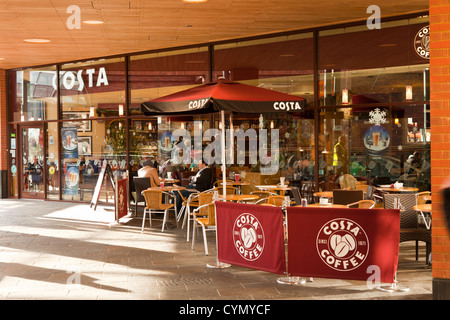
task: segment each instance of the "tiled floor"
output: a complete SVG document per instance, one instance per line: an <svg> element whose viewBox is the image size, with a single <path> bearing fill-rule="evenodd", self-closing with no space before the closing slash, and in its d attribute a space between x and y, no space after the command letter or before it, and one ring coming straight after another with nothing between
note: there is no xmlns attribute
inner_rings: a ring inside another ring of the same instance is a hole
<svg viewBox="0 0 450 320"><path fill-rule="evenodd" d="M209 243L210 255L205 257L201 238L197 241L195 250L191 250L191 244L186 242L185 229L172 228L162 233L156 222L151 230L147 225L143 234L140 229L141 223L140 218L127 220L118 225L114 223L112 207L100 206L94 211L89 205L58 202L4 199L0 201L0 299L45 299L124 300L128 299L175 300L257 300L316 299L320 300L387 299L432 299L432 281L431 268L424 265L424 247L422 243L420 261L416 262L414 258L414 242L401 245L398 274L399 286L409 287L409 292L389 293L369 289L364 281L317 279L304 285L287 285L277 283L278 275L234 266L224 269L207 268L207 263L214 264L216 255L214 234L211 234Z"/></svg>

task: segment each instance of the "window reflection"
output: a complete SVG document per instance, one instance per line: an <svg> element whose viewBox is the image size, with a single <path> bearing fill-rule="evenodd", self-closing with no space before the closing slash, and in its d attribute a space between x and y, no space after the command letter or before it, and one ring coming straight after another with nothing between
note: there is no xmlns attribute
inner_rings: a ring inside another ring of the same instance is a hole
<svg viewBox="0 0 450 320"><path fill-rule="evenodd" d="M59 74L60 88L62 111L62 119L98 118L101 117L120 116L119 111L124 108L125 102L125 58L118 58L116 59L102 59L79 63L74 63L63 65Z"/></svg>
<svg viewBox="0 0 450 320"><path fill-rule="evenodd" d="M56 71L56 67L53 66L36 69L28 69L9 73L14 84L11 88L14 99L12 106L12 121L31 121L52 120L57 119L57 93L55 84Z"/></svg>
<svg viewBox="0 0 450 320"><path fill-rule="evenodd" d="M121 120L99 121L101 120L88 120L91 131L84 131L85 121L64 122L61 129L61 178L62 196L63 200L71 200L90 201L92 197L102 166L108 164L113 172L113 177L120 177L125 173L127 168L126 161L126 144L125 121ZM103 182L103 186L100 195L100 201L110 201L113 194L113 189L110 179L106 178Z"/></svg>
<svg viewBox="0 0 450 320"><path fill-rule="evenodd" d="M424 105L410 105L408 106L377 108L352 108L328 110L321 113L320 143L321 155L319 167L320 180L338 182L343 173L349 173L360 181L376 185L389 185L396 182L400 182L409 187L416 187L420 190L430 190L430 165L429 120L424 119ZM348 156L348 163L342 164L336 162L337 156L336 145L341 137L345 137L343 145ZM340 168L344 164L347 168Z"/></svg>

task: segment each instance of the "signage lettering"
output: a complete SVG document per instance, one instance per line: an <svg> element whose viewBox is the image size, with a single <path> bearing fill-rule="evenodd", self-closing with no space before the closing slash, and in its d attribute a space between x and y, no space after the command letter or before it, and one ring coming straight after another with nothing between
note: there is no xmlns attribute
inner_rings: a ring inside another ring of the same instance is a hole
<svg viewBox="0 0 450 320"><path fill-rule="evenodd" d="M430 43L429 26L424 26L416 35L414 41L415 50L417 54L421 57L425 59L429 59L430 58L429 53Z"/></svg>
<svg viewBox="0 0 450 320"><path fill-rule="evenodd" d="M263 253L265 240L264 236L264 232L261 225L257 218L253 215L249 213L243 213L236 219L234 224L233 231L233 236L234 242L236 249L241 256L243 258L248 261L253 261L258 259L261 255Z"/></svg>
<svg viewBox="0 0 450 320"><path fill-rule="evenodd" d="M209 99L208 98L204 98L206 99L194 100L190 101L188 105L188 108L191 109L197 109L201 108L206 104Z"/></svg>
<svg viewBox="0 0 450 320"><path fill-rule="evenodd" d="M369 242L366 234L359 224L351 220L342 218L329 221L325 224L323 226L319 232L316 241L316 245L318 254L324 263L331 268L338 271L348 271L359 267L367 257L369 249Z"/></svg>
<svg viewBox="0 0 450 320"><path fill-rule="evenodd" d="M81 92L85 87L85 83L83 79L83 72L88 76L87 86L91 88L94 86L94 76L96 69L92 68L90 69L82 69L77 72L73 71L66 71L62 76L61 80L62 88L69 90L75 89ZM98 73L97 80L95 84L96 87L104 86L108 86L109 84L105 68L100 66ZM55 90L57 89L56 80L56 72L55 74L52 83Z"/></svg>
<svg viewBox="0 0 450 320"><path fill-rule="evenodd" d="M297 110L301 110L301 107L299 102L275 102L273 106L275 110L283 110L288 111Z"/></svg>

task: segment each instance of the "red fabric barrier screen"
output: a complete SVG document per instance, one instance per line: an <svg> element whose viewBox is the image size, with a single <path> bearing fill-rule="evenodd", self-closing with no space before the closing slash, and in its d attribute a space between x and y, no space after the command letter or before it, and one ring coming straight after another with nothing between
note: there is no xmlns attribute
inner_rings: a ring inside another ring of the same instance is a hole
<svg viewBox="0 0 450 320"><path fill-rule="evenodd" d="M367 280L371 274L370 270L379 270L379 282L393 283L397 268L399 249L400 219L399 210L373 209L364 209L288 207L287 212L288 238L288 259L289 273L295 276L360 280Z"/></svg>
<svg viewBox="0 0 450 320"><path fill-rule="evenodd" d="M283 216L281 208L275 207L244 204L216 201L216 219L218 254L218 261L241 266L271 272L277 274L284 274L286 270L285 250L284 241Z"/></svg>

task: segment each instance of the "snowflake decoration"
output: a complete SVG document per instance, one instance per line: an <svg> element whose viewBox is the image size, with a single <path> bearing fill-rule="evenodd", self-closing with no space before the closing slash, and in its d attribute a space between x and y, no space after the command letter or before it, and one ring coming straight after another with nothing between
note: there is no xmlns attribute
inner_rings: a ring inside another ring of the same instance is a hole
<svg viewBox="0 0 450 320"><path fill-rule="evenodd" d="M386 116L386 111L380 111L380 109L376 107L375 111L370 111L369 114L370 117L369 122L370 123L377 125L387 123Z"/></svg>

